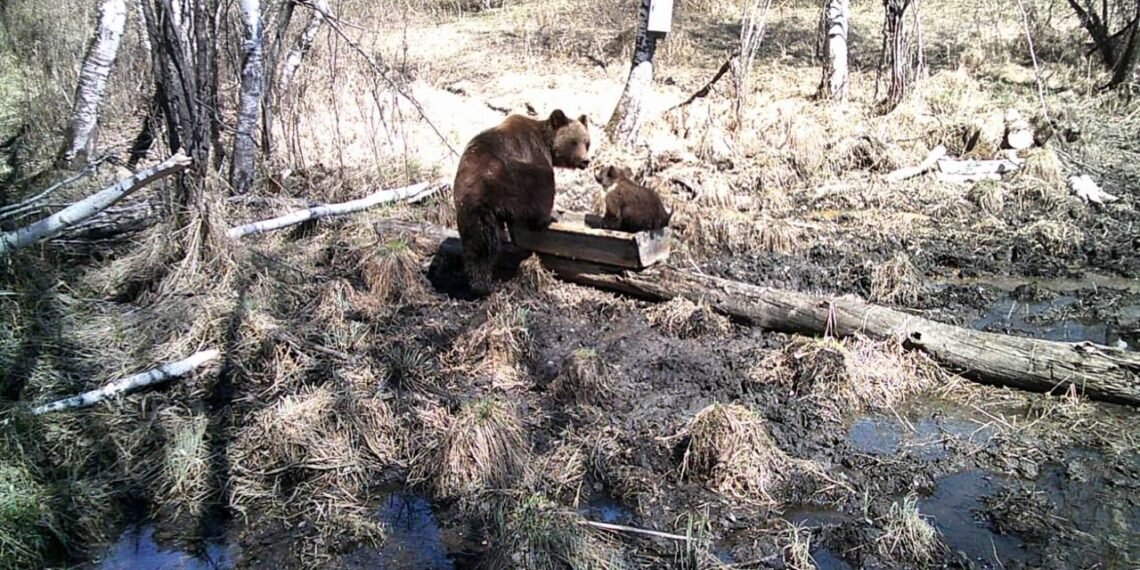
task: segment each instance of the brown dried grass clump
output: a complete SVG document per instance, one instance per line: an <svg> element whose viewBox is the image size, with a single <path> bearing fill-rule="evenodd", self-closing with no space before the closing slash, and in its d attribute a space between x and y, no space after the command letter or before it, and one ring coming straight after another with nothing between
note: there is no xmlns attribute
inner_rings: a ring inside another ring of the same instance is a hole
<svg viewBox="0 0 1140 570"><path fill-rule="evenodd" d="M1040 220L1020 229L1017 233L1017 239L1035 244L1049 252L1058 255L1071 255L1080 249L1085 237L1083 231L1070 222L1061 220Z"/></svg>
<svg viewBox="0 0 1140 570"><path fill-rule="evenodd" d="M393 238L373 245L368 253L363 256L358 265L358 269L364 282L372 294L381 301L404 302L418 302L426 296L425 281L420 268L419 257L411 247L409 241L403 238Z"/></svg>
<svg viewBox="0 0 1140 570"><path fill-rule="evenodd" d="M384 380L386 385L398 391L423 392L427 391L435 385L438 379L438 371L434 355L428 350L418 345L396 341L388 344L380 349L381 376Z"/></svg>
<svg viewBox="0 0 1140 570"><path fill-rule="evenodd" d="M519 265L517 277L514 282L520 285L525 289L536 292L546 292L559 284L553 273L543 265L538 255L532 255L527 258Z"/></svg>
<svg viewBox="0 0 1140 570"><path fill-rule="evenodd" d="M646 316L651 325L656 327L668 334L680 338L695 338L711 334L727 334L731 329L731 324L728 318L718 313L708 304L702 300L695 302L683 297L676 297L667 302L659 304L649 310Z"/></svg>
<svg viewBox="0 0 1140 570"><path fill-rule="evenodd" d="M578 348L566 358L560 373L551 384L550 389L555 398L562 402L571 402L579 404L589 404L596 403L611 392L610 378L605 363L593 348Z"/></svg>
<svg viewBox="0 0 1140 570"><path fill-rule="evenodd" d="M779 534L779 540L782 545L782 555L785 566L790 570L815 570L816 566L811 554L811 542L812 534L810 529L803 525L796 523L788 522Z"/></svg>
<svg viewBox="0 0 1140 570"><path fill-rule="evenodd" d="M801 231L789 221L781 218L774 219L765 217L757 222L756 244L761 250L772 253L787 253L794 250L801 237Z"/></svg>
<svg viewBox="0 0 1140 570"><path fill-rule="evenodd" d="M206 437L209 418L203 414L198 414L172 407L160 412L160 422L168 436L158 477L158 497L161 510L172 520L197 521L202 515L213 492L210 477L210 454L209 443Z"/></svg>
<svg viewBox="0 0 1140 570"><path fill-rule="evenodd" d="M1006 193L1001 184L994 181L979 181L970 188L967 194L967 198L976 205L984 212L992 216L998 216L1003 212L1005 205L1005 199Z"/></svg>
<svg viewBox="0 0 1140 570"><path fill-rule="evenodd" d="M535 460L537 467L535 473L540 479L538 488L544 489L550 496L557 498L569 495L578 495L585 478L589 456L588 451L581 442L562 439L551 450Z"/></svg>
<svg viewBox="0 0 1140 570"><path fill-rule="evenodd" d="M736 404L713 404L699 411L682 432L690 438L682 460L681 476L702 480L714 491L741 501L768 503L774 502L773 496L790 477L794 461L778 448L768 433L763 419L750 409Z"/></svg>
<svg viewBox="0 0 1140 570"><path fill-rule="evenodd" d="M529 464L530 454L522 425L513 409L496 399L488 397L466 404L452 420L433 460L433 487L438 497L464 496L469 498L491 490L508 488L513 482L522 480Z"/></svg>
<svg viewBox="0 0 1140 570"><path fill-rule="evenodd" d="M384 535L371 515L370 484L375 473L397 459L399 450L395 417L382 399L361 396L351 389L352 378L338 392L328 386L304 388L254 413L236 435L227 451L232 471L230 504L247 518L256 518L260 524L274 521L293 522L304 519L315 526L313 536L306 536L303 553L308 557L323 558L343 540L377 541Z"/></svg>
<svg viewBox="0 0 1140 570"><path fill-rule="evenodd" d="M886 517L884 532L876 541L876 549L882 558L911 566L925 567L932 562L934 554L941 546L936 529L928 522L918 510L916 497L912 494L908 494L901 503L893 502Z"/></svg>
<svg viewBox="0 0 1140 570"><path fill-rule="evenodd" d="M1020 175L1033 178L1050 187L1064 191L1067 187L1064 165L1054 150L1050 147L1035 147L1025 151L1024 161L1020 169Z"/></svg>
<svg viewBox="0 0 1140 570"><path fill-rule="evenodd" d="M497 523L496 534L501 541L490 555L489 568L575 568L605 570L614 570L628 567L621 555L618 544L599 532L581 524L581 517L539 493L526 497L500 514Z"/></svg>
<svg viewBox="0 0 1140 570"><path fill-rule="evenodd" d="M912 263L909 255L904 252L896 252L891 258L875 266L871 275L871 285L870 298L873 302L905 305L913 305L917 300L922 284L922 277Z"/></svg>
<svg viewBox="0 0 1140 570"><path fill-rule="evenodd" d="M791 386L796 394L819 404L821 417L838 422L849 414L868 409L892 409L911 395L933 387L939 381L939 368L924 355L904 349L897 340L875 341L859 337L840 340L827 337L796 339L781 350L771 353L757 364L750 375L754 381L779 383Z"/></svg>
<svg viewBox="0 0 1140 570"><path fill-rule="evenodd" d="M505 290L492 297L486 312L486 320L479 326L463 335L445 356L445 361L454 372L465 374L487 374L498 388L508 388L519 385L525 375L522 369L525 359L529 357L533 348L533 340L526 325L529 309L513 300Z"/></svg>
<svg viewBox="0 0 1140 570"><path fill-rule="evenodd" d="M749 252L756 242L759 229L757 223L751 215L731 208L719 208L715 210L686 203L683 207L678 209L674 224L682 231L685 245L697 251L711 254L722 253L737 254Z"/></svg>

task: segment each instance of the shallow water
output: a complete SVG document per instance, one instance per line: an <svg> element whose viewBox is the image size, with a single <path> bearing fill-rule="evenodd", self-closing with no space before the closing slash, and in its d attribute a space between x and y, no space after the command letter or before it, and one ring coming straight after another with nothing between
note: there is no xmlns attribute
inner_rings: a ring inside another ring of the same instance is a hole
<svg viewBox="0 0 1140 570"><path fill-rule="evenodd" d="M983 445L996 434L995 428L980 420L973 420L967 415L959 414L957 410L952 416L937 408L919 403L912 408L901 411L899 417L877 414L867 415L856 418L849 427L847 437L852 446L859 452L876 455L891 455L903 453L925 461L933 461L949 457L949 446L961 444Z"/></svg>
<svg viewBox="0 0 1140 570"><path fill-rule="evenodd" d="M129 527L100 559L89 567L100 570L216 570L234 568L234 556L231 548L219 543L209 543L202 555L198 556L173 548L164 548L157 544L153 538L154 528L150 525Z"/></svg>
<svg viewBox="0 0 1140 570"><path fill-rule="evenodd" d="M410 568L425 570L453 570L455 567L442 540L443 535L427 500L421 496L402 492L393 492L385 498L383 505L376 515L385 528L385 541L379 548L361 548L342 557L340 567L356 569L387 569L396 570Z"/></svg>
<svg viewBox="0 0 1140 570"><path fill-rule="evenodd" d="M587 520L612 524L630 525L634 519L634 513L613 499L602 494L598 494L580 502L577 512Z"/></svg>
<svg viewBox="0 0 1140 570"><path fill-rule="evenodd" d="M1008 561L1025 561L1027 555L1023 541L1012 535L1003 535L993 532L986 523L979 518L979 513L983 510L982 499L998 492L1003 481L996 476L982 471L965 471L940 478L931 496L918 500L919 511L928 518L949 548L962 554L983 568L1001 568Z"/></svg>

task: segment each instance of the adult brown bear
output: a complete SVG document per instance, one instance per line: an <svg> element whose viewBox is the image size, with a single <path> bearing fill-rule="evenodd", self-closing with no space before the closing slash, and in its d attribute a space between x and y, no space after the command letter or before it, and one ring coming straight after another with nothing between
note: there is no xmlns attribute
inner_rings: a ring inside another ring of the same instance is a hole
<svg viewBox="0 0 1140 570"><path fill-rule="evenodd" d="M603 226L610 229L633 233L663 228L669 224L672 212L667 212L659 195L652 189L639 185L632 180L632 172L628 167L611 166L598 169L595 175L596 180L607 190L605 198L605 214L603 220Z"/></svg>
<svg viewBox="0 0 1140 570"><path fill-rule="evenodd" d="M466 146L458 166L453 189L464 266L472 291L482 297L490 292L493 267L501 246L505 224L521 221L533 229L543 229L555 220L552 214L555 195L554 167L584 169L589 165L590 138L587 118L584 114L576 120L569 119L561 109L555 109L545 121L518 115L510 115L498 125L477 134Z"/></svg>

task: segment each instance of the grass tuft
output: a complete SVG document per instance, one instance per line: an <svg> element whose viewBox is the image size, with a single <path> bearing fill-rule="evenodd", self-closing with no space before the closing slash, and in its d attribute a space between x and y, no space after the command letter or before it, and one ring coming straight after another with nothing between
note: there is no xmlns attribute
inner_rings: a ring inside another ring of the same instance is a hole
<svg viewBox="0 0 1140 570"><path fill-rule="evenodd" d="M578 348L567 357L559 375L552 383L550 388L553 395L561 402L571 402L579 404L589 404L596 403L611 392L610 378L605 363L593 348Z"/></svg>
<svg viewBox="0 0 1140 570"><path fill-rule="evenodd" d="M498 400L489 397L467 403L452 420L442 441L434 461L434 488L438 497L462 496L471 497L490 490L507 488L514 482L522 479L529 464L530 453L521 423L513 410Z"/></svg>
<svg viewBox="0 0 1140 570"><path fill-rule="evenodd" d="M681 338L695 338L707 335L726 334L732 329L729 319L717 312L709 305L703 301L694 302L682 297L677 297L667 302L655 306L648 311L647 318L651 325L659 328L667 334Z"/></svg>
<svg viewBox="0 0 1140 570"><path fill-rule="evenodd" d="M492 554L491 568L558 568L612 570L626 567L616 543L600 533L580 524L580 517L562 508L544 495L537 494L526 497L500 515L497 525L497 533L502 543Z"/></svg>
<svg viewBox="0 0 1140 570"><path fill-rule="evenodd" d="M49 513L48 509L49 499L46 488L37 482L26 468L7 459L0 460L0 568L26 568L40 566L49 542L49 530L45 525L48 521Z"/></svg>
<svg viewBox="0 0 1140 570"><path fill-rule="evenodd" d="M871 283L870 300L874 302L902 305L912 305L917 302L922 283L922 277L912 263L909 255L903 252L896 252L891 258L875 266L871 275Z"/></svg>
<svg viewBox="0 0 1140 570"><path fill-rule="evenodd" d="M748 408L734 404L713 404L696 413L683 432L690 438L682 460L681 476L703 480L712 490L737 500L762 503L774 503L774 495L791 475L792 460L777 446L768 433L763 419Z"/></svg>
<svg viewBox="0 0 1140 570"><path fill-rule="evenodd" d="M910 565L926 566L930 563L939 544L937 532L918 510L916 497L912 494L908 494L901 503L896 501L891 506L886 517L883 534L877 539L876 544L879 555L886 559Z"/></svg>

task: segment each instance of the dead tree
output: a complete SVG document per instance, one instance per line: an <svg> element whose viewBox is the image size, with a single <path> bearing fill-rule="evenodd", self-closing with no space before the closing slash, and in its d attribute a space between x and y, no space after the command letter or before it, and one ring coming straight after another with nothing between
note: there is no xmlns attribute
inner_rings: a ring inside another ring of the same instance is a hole
<svg viewBox="0 0 1140 570"><path fill-rule="evenodd" d="M255 136L262 99L263 73L263 46L259 0L240 0L239 4L241 13L244 38L244 49L236 126L231 157L230 183L235 194L244 194L251 188L255 174L257 147Z"/></svg>
<svg viewBox="0 0 1140 570"><path fill-rule="evenodd" d="M311 48L329 12L328 3L324 0L313 0L310 19L295 43L282 60L284 49L285 33L291 20L296 3L290 0L283 3L281 15L277 24L277 34L266 58L265 81L262 108L262 149L265 154L270 153L273 146L273 131L274 113L288 93L291 83L305 56ZM276 72L280 62L280 73Z"/></svg>
<svg viewBox="0 0 1140 570"><path fill-rule="evenodd" d="M624 89L612 115L605 128L606 135L612 141L624 146L630 146L635 143L641 124L644 119L644 106L651 92L654 72L653 60L661 33L648 31L651 0L641 0L630 72Z"/></svg>
<svg viewBox="0 0 1140 570"><path fill-rule="evenodd" d="M887 94L882 111L888 112L898 106L910 91L916 76L923 72L923 64L920 23L916 17L912 26L916 32L917 41L912 43L910 30L907 29L905 17L908 9L913 5L917 11L917 0L883 0L884 10L883 43L880 54L879 75L876 80L875 98L878 98L879 82L885 62L889 72Z"/></svg>
<svg viewBox="0 0 1140 570"><path fill-rule="evenodd" d="M205 193L212 157L218 147L219 131L217 115L217 26L218 0L143 0L142 5L152 46L157 87L166 124L167 142L172 152L181 150L192 159L192 167L180 176L174 210L177 225L184 225L187 214L202 217L206 207Z"/></svg>
<svg viewBox="0 0 1140 570"><path fill-rule="evenodd" d="M820 97L840 101L845 100L848 75L848 28L849 0L826 0L824 7L824 22L822 31L825 51L822 67L822 77L818 92Z"/></svg>
<svg viewBox="0 0 1140 570"><path fill-rule="evenodd" d="M100 7L95 36L89 46L83 62L75 92L73 106L63 145L57 158L56 165L61 168L75 168L84 164L93 151L100 108L104 99L107 81L116 60L121 39L126 27L127 15L126 0L105 0Z"/></svg>

